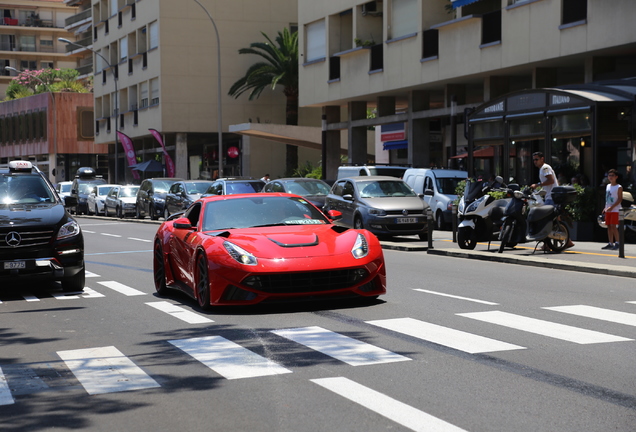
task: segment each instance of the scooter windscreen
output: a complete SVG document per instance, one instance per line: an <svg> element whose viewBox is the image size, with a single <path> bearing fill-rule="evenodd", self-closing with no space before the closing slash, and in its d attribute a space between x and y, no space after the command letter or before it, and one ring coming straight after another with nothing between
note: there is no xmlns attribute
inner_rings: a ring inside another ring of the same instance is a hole
<svg viewBox="0 0 636 432"><path fill-rule="evenodd" d="M466 182L464 193L464 199L467 204L473 201L477 198L483 195L483 189L488 186L488 182Z"/></svg>

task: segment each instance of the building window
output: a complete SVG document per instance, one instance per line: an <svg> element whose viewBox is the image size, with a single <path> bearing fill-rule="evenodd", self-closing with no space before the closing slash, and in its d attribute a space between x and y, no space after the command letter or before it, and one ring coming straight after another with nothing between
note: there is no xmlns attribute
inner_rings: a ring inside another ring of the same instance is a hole
<svg viewBox="0 0 636 432"><path fill-rule="evenodd" d="M149 106L149 101L148 82L143 82L139 84L140 92L140 108L144 108Z"/></svg>
<svg viewBox="0 0 636 432"><path fill-rule="evenodd" d="M54 62L51 62L43 61L41 62L40 63L40 69L53 69L54 67Z"/></svg>
<svg viewBox="0 0 636 432"><path fill-rule="evenodd" d="M587 20L587 0L563 0L562 7L562 24L568 24Z"/></svg>
<svg viewBox="0 0 636 432"><path fill-rule="evenodd" d="M391 8L391 16L390 23L389 38L393 39L413 34L418 32L418 27L419 23L418 18L418 0L393 0Z"/></svg>
<svg viewBox="0 0 636 432"><path fill-rule="evenodd" d="M149 30L149 49L157 48L158 46L158 40L159 36L158 29L158 22L156 21L154 22L149 24L148 28Z"/></svg>
<svg viewBox="0 0 636 432"><path fill-rule="evenodd" d="M497 10L489 13L485 13L482 18L482 44L487 44L501 41L501 10Z"/></svg>
<svg viewBox="0 0 636 432"><path fill-rule="evenodd" d="M422 58L426 59L427 58L438 57L439 53L439 34L437 29L431 29L423 32L423 51Z"/></svg>
<svg viewBox="0 0 636 432"><path fill-rule="evenodd" d="M150 105L155 105L159 104L159 96L160 92L159 85L159 78L155 78L150 80Z"/></svg>
<svg viewBox="0 0 636 432"><path fill-rule="evenodd" d="M19 50L22 51L35 52L36 50L36 39L35 35L22 35L18 37L19 43Z"/></svg>
<svg viewBox="0 0 636 432"><path fill-rule="evenodd" d="M128 52L128 38L127 36L121 39L120 40L119 52L120 54L120 62L122 62L126 61Z"/></svg>
<svg viewBox="0 0 636 432"><path fill-rule="evenodd" d="M324 59L326 56L326 29L325 20L322 20L306 25L305 29L306 31L306 48L305 52L306 62L310 62L315 60Z"/></svg>

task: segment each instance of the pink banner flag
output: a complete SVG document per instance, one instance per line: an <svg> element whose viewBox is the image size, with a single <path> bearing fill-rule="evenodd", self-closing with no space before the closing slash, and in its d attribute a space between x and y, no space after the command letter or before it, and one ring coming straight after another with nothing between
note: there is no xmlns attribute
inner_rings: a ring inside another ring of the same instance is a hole
<svg viewBox="0 0 636 432"><path fill-rule="evenodd" d="M133 143L131 138L119 131L117 131L117 135L124 149L128 162L129 168L137 163ZM137 180L140 179L139 172L133 169L132 172L133 178Z"/></svg>
<svg viewBox="0 0 636 432"><path fill-rule="evenodd" d="M160 144L163 150L164 156L165 156L166 172L167 177L175 177L175 167L174 163L172 159L168 153L164 144L161 134L157 130L153 129L148 129L151 133Z"/></svg>

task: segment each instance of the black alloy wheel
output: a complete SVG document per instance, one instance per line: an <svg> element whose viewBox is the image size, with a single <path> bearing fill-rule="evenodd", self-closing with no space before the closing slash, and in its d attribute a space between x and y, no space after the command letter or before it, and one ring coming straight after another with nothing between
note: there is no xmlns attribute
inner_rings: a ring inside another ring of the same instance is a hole
<svg viewBox="0 0 636 432"><path fill-rule="evenodd" d="M364 225L360 216L356 216L354 220L354 228L357 229L364 229Z"/></svg>
<svg viewBox="0 0 636 432"><path fill-rule="evenodd" d="M211 310L210 299L210 292L208 266L208 262L204 253L199 253L197 257L196 268L196 294L198 303L201 309L206 310Z"/></svg>
<svg viewBox="0 0 636 432"><path fill-rule="evenodd" d="M467 249L471 250L475 249L477 241L476 240L476 234L474 229L469 227L459 227L457 234L457 239L460 249Z"/></svg>
<svg viewBox="0 0 636 432"><path fill-rule="evenodd" d="M158 216L157 216L155 208L153 204L152 203L149 207L149 211L151 220L158 220Z"/></svg>
<svg viewBox="0 0 636 432"><path fill-rule="evenodd" d="M166 295L168 291L166 283L165 270L165 263L163 253L163 248L159 239L155 243L153 258L153 269L155 288L159 295Z"/></svg>

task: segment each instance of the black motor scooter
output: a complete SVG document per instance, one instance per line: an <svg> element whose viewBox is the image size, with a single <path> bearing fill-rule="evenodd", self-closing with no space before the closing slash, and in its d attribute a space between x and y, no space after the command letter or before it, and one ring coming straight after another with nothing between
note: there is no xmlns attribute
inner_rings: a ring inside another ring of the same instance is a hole
<svg viewBox="0 0 636 432"><path fill-rule="evenodd" d="M526 188L522 191L513 191L511 200L504 210L504 218L499 237L501 242L498 253L502 253L506 246L513 246L519 243L536 242L535 251L541 242L545 243L552 251L559 252L564 251L570 240L568 225L572 226L571 219L564 207L576 199L577 192L572 186L559 186L552 189L552 199L556 205L544 205L529 207L528 202L535 199L532 195L530 189Z"/></svg>

